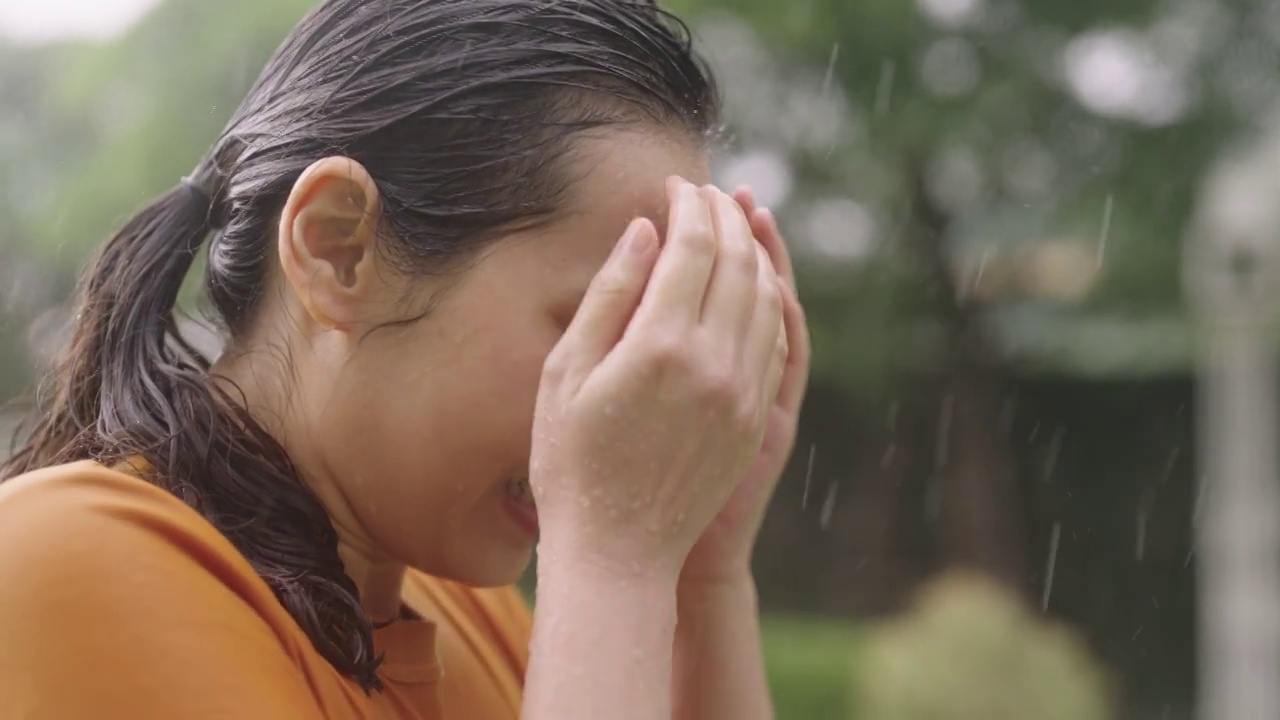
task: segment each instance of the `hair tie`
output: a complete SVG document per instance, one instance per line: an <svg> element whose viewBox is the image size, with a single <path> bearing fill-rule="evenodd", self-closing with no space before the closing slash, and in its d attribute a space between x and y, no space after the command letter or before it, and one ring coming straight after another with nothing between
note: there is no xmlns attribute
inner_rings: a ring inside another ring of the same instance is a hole
<svg viewBox="0 0 1280 720"><path fill-rule="evenodd" d="M182 177L180 181L180 185L195 193L202 201L205 207L212 207L213 203L213 192L208 188L206 183L193 176L197 173L192 174Z"/></svg>

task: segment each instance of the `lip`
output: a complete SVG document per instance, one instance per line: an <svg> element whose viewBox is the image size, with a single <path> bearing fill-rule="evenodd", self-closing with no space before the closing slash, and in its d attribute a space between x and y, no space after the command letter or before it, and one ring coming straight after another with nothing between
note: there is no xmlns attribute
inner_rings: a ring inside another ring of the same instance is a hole
<svg viewBox="0 0 1280 720"><path fill-rule="evenodd" d="M539 524L537 511L535 506L520 502L510 497L504 497L504 506L516 525L532 539L537 539L539 532Z"/></svg>

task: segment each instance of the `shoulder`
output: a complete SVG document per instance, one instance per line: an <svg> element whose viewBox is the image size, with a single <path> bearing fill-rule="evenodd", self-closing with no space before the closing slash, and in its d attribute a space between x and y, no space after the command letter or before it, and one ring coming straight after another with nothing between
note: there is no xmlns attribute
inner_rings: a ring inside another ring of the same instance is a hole
<svg viewBox="0 0 1280 720"><path fill-rule="evenodd" d="M89 461L38 470L0 484L0 609L44 601L53 596L92 598L100 610L118 603L136 608L150 604L194 600L207 604L229 594L261 612L283 611L244 557L211 524L171 493L136 477Z"/></svg>
<svg viewBox="0 0 1280 720"><path fill-rule="evenodd" d="M125 473L91 462L81 462L38 470L0 484L0 578L22 567L50 563L68 573L127 572L130 566L141 567L169 556L184 556L204 565L214 558L229 559L237 554L228 541L192 509L165 490ZM104 568L98 562L112 557L117 561Z"/></svg>
<svg viewBox="0 0 1280 720"><path fill-rule="evenodd" d="M133 475L90 461L82 461L33 471L0 483L0 513L15 514L19 510L28 511L56 507L61 510L77 509L83 511L119 511L124 505L180 513L184 510L197 518L196 514L173 495Z"/></svg>
<svg viewBox="0 0 1280 720"><path fill-rule="evenodd" d="M245 605L275 626L290 627L286 612L249 563L217 529L172 493L132 475L90 462L80 462L40 470L0 483L0 603L17 600L6 595L20 591L35 603L55 586L102 604L123 603L129 604L197 601L206 605L220 599Z"/></svg>
<svg viewBox="0 0 1280 720"><path fill-rule="evenodd" d="M170 493L124 473L86 462L41 470L0 483L0 715L9 716L5 710L41 708L23 717L73 717L93 707L111 717L125 708L146 709L139 716L222 717L235 707L286 709L313 707L294 665L303 639L291 631L285 612L241 555L205 520Z"/></svg>

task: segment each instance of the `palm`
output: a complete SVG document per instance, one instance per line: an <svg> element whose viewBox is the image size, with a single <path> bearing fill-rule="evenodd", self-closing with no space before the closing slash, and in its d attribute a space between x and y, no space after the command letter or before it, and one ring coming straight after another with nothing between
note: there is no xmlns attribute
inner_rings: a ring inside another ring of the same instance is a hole
<svg viewBox="0 0 1280 720"><path fill-rule="evenodd" d="M754 233L768 253L779 275L787 281L789 292L785 317L787 337L790 350L780 392L769 414L760 452L723 508L704 531L685 562L684 575L686 579L704 580L748 570L752 548L770 499L794 447L799 410L807 382L810 354L809 341L803 313L794 290L794 278L789 257L771 215L756 208L748 190L735 193L751 221Z"/></svg>

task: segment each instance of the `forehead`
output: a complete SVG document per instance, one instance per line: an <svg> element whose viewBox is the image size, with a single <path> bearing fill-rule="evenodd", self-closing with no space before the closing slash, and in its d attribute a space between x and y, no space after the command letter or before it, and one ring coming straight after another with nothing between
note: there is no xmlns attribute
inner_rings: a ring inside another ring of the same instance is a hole
<svg viewBox="0 0 1280 720"><path fill-rule="evenodd" d="M574 161L579 179L568 198L566 214L579 220L613 225L615 239L631 220L639 216L649 217L665 229L667 206L665 183L667 176L678 175L698 185L710 182L707 153L691 139L672 133L653 133L636 130L615 130L604 133L587 135L578 144Z"/></svg>
<svg viewBox="0 0 1280 720"><path fill-rule="evenodd" d="M508 243L489 259L505 267L491 267L496 273L521 275L504 279L528 290L531 282L544 292L579 293L586 288L631 220L639 216L653 219L660 233L665 233L668 204L665 192L665 178L676 174L698 185L710 182L708 154L695 141L672 134L644 132L637 130L612 130L585 136L576 143L574 164L576 181L569 191L563 214L553 223L532 232L520 241Z"/></svg>

